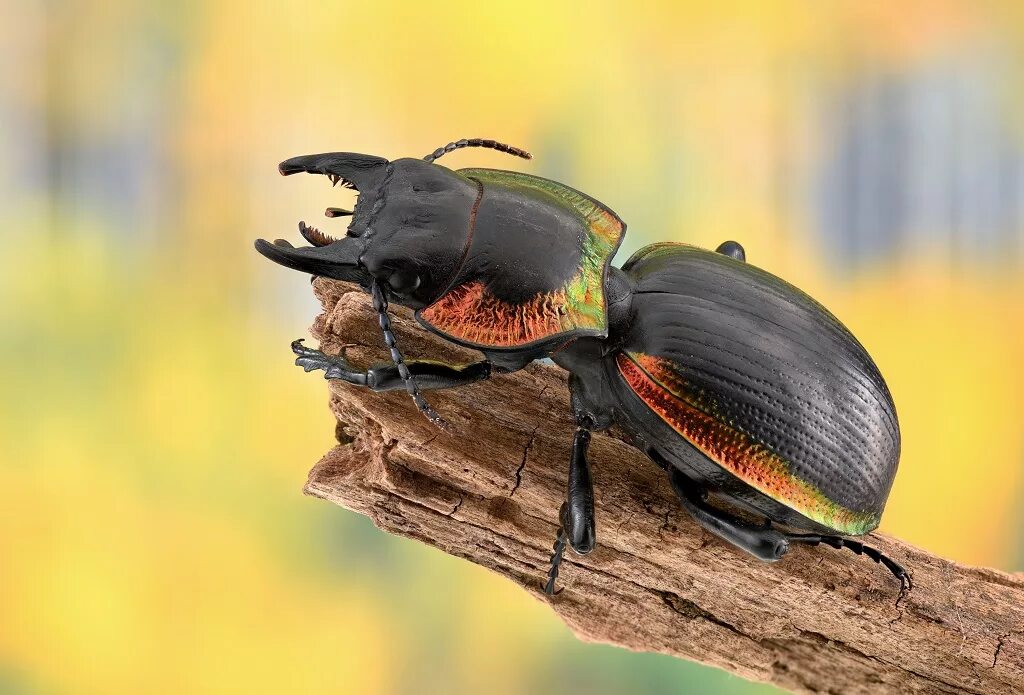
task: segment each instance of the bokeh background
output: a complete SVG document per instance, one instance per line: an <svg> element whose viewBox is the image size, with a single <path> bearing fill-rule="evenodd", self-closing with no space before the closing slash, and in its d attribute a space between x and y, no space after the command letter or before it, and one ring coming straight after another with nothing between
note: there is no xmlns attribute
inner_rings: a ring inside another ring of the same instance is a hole
<svg viewBox="0 0 1024 695"><path fill-rule="evenodd" d="M445 165L514 167L565 181L608 203L630 224L619 262L641 245L666 238L712 247L730 237L743 242L751 262L788 278L830 306L868 346L890 383L903 425L905 451L882 529L961 562L1024 570L1024 89L1024 5L1018 2L893 2L459 3L70 0L5 0L0 13L0 693L59 693L772 692L703 666L576 641L545 607L482 569L377 531L362 517L300 495L307 470L333 442L325 384L294 369L287 343L305 332L317 310L305 279L265 262L250 246L255 236L296 238L296 221L350 200L318 179L280 179L275 163L295 154L344 148L392 157L423 154L461 136L496 138L534 151L530 164L480 150L448 155Z"/></svg>

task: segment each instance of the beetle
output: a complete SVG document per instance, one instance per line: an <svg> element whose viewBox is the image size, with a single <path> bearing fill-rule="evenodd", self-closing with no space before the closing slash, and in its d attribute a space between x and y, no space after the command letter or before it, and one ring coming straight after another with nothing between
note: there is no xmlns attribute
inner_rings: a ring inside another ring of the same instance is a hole
<svg viewBox="0 0 1024 695"><path fill-rule="evenodd" d="M426 390L458 387L519 369L546 357L567 371L575 429L569 458L567 491L544 591L553 594L566 545L579 555L591 552L596 542L593 486L587 456L591 433L617 424L647 456L667 473L682 506L703 528L765 562L780 560L794 544L825 544L863 554L886 567L906 587L911 577L898 563L857 539L877 527L898 467L901 434L891 393L864 346L826 308L789 283L746 262L743 246L731 240L711 251L679 243L659 243L640 249L619 268L610 263L625 233L625 223L608 206L562 183L519 172L479 168L453 170L436 163L441 156L464 147L485 147L528 159L529 152L491 140L464 138L423 157L395 159L345 152L297 156L279 164L280 174L317 173L358 192L354 209L327 208L327 217L351 216L345 237L337 239L301 222L298 230L309 246L258 239L256 249L273 262L314 275L360 284L371 296L393 364L358 370L341 355L329 355L294 341L297 366L376 391L405 389L425 416L442 428L447 424L421 394ZM485 359L465 366L404 359L391 328L388 307L391 301L413 309L420 324L448 341L480 351Z"/></svg>

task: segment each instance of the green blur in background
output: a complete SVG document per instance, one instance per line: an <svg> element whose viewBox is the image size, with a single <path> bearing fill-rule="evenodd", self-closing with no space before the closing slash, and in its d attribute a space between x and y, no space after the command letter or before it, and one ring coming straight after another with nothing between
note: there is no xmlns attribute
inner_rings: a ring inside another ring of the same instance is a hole
<svg viewBox="0 0 1024 695"><path fill-rule="evenodd" d="M353 195L311 179L280 179L276 162L301 153L346 149L390 157L419 156L460 137L495 138L533 151L529 164L484 150L453 153L446 165L512 167L563 181L607 203L630 224L619 262L645 243L670 239L710 247L732 237L744 243L750 261L797 284L831 308L868 347L888 380L901 417L905 452L881 530L961 562L1022 570L1024 478L1024 89L1024 10L1019 2L893 2L463 3L290 3L31 0L3 5L0 38L0 693L517 693L772 692L697 664L577 642L551 612L504 580L464 561L376 531L366 519L301 495L306 472L333 443L326 384L293 368L288 342L304 334L318 308L304 279L270 264L251 249L254 237L297 239L296 222ZM340 234L345 222L324 221L323 230Z"/></svg>

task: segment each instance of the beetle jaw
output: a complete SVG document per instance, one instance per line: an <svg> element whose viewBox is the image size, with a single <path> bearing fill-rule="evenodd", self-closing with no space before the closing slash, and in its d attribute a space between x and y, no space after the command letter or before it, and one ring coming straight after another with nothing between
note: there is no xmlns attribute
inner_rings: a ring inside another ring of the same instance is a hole
<svg viewBox="0 0 1024 695"><path fill-rule="evenodd" d="M307 155L302 155L290 158L280 163L278 167L279 173L284 176L300 173L321 174L329 177L334 185L340 182L344 185L358 190L366 188L378 182L384 168L389 162L384 158L356 153L336 152Z"/></svg>
<svg viewBox="0 0 1024 695"><path fill-rule="evenodd" d="M284 176L305 173L325 176L333 186L340 185L356 192L356 202L353 210L331 207L324 212L328 218L347 216L353 217L347 229L347 236L360 236L365 232L372 208L380 194L392 164L386 159L376 156L345 152L334 152L298 156L285 160L278 165L279 173ZM333 237L321 233L315 227L304 228L304 223L300 223L300 232L313 246L324 246L335 241ZM363 199L370 201L363 205ZM305 230L312 230L309 235Z"/></svg>
<svg viewBox="0 0 1024 695"><path fill-rule="evenodd" d="M326 176L333 186L341 185L357 192L357 199L353 210L331 207L324 212L328 218L353 216L346 236L338 240L301 220L298 225L298 232L311 246L296 247L281 238L272 243L261 238L255 242L255 250L276 263L298 271L368 286L372 278L361 263L360 258L365 246L355 229L361 216L359 193L377 191L389 162L384 158L348 152L335 152L296 156L278 164L278 172L284 176L305 173Z"/></svg>
<svg viewBox="0 0 1024 695"><path fill-rule="evenodd" d="M358 284L368 287L372 278L360 262L362 244L356 238L345 238L328 244L303 247L296 247L281 238L272 243L260 238L255 243L256 250L264 256L282 266L310 274ZM300 229L305 225L301 222Z"/></svg>

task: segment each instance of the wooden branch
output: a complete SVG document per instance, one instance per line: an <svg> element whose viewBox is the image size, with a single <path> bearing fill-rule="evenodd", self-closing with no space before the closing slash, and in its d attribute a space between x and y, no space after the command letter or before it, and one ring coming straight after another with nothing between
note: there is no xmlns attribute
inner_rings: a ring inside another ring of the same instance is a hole
<svg viewBox="0 0 1024 695"><path fill-rule="evenodd" d="M586 557L567 552L560 583L565 590L550 600L541 591L564 493L573 423L569 414L565 374L555 367L536 364L523 371L459 389L426 394L453 426L453 433L441 433L417 413L405 392L378 394L332 381L330 405L338 420L338 445L313 468L305 492L369 516L380 529L424 542L498 572L549 605L581 639L689 658L797 692L820 693L941 692L1024 693L1024 575L958 565L886 536L874 534L868 541L903 564L913 576L913 588L903 596L891 574L866 558L825 547L796 547L776 565L763 564L700 529L679 506L663 472L615 434L595 434L590 449L596 493L598 548ZM349 357L362 365L383 358L381 335L366 296L346 285L318 279L314 289L326 308L312 328L326 352L337 353L347 344ZM404 354L464 362L480 356L452 346L418 328L406 312L396 308L395 327Z"/></svg>

